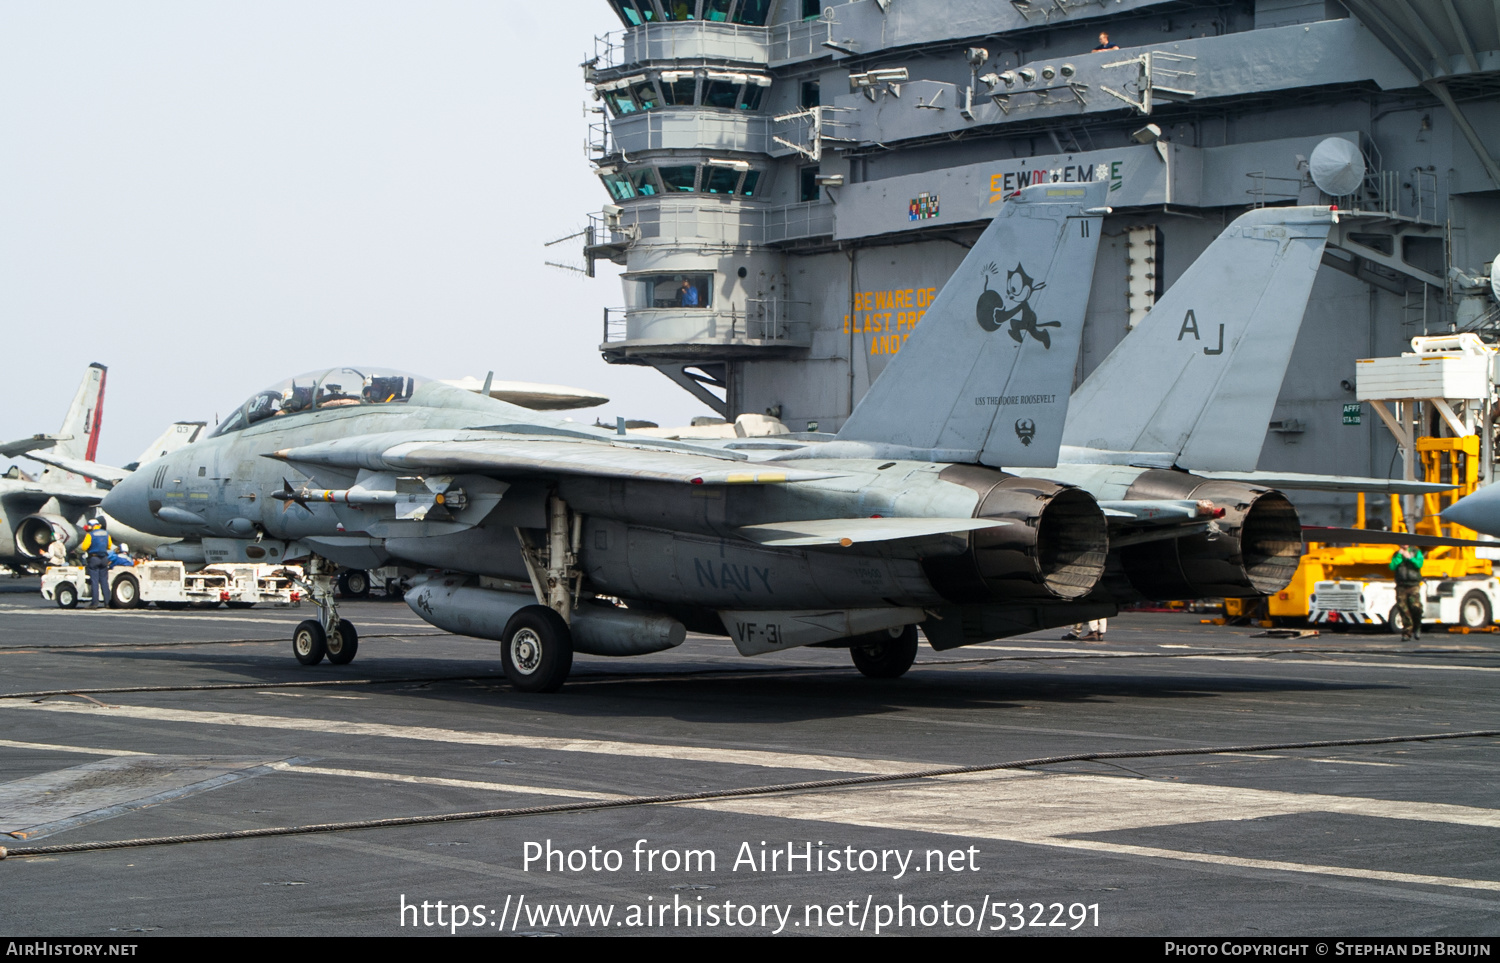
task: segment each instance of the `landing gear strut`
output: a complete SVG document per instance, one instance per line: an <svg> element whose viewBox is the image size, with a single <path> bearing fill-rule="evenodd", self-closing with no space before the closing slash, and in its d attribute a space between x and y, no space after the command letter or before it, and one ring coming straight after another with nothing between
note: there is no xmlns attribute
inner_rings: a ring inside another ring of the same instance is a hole
<svg viewBox="0 0 1500 963"><path fill-rule="evenodd" d="M554 494L549 500L547 536L543 545L535 545L526 532L518 527L515 531L538 605L524 607L513 616L503 632L502 664L507 678L516 689L527 692L554 692L562 686L571 670L573 652L570 621L582 590L583 576L577 566L582 530L582 518L570 511L564 500Z"/></svg>
<svg viewBox="0 0 1500 963"><path fill-rule="evenodd" d="M331 664L340 665L351 663L358 651L358 634L352 623L339 617L335 595L334 566L326 560L313 555L307 564L304 577L300 578L287 572L288 578L305 592L308 599L320 607L320 617L299 623L293 637L294 655L302 665L317 665L326 657Z"/></svg>

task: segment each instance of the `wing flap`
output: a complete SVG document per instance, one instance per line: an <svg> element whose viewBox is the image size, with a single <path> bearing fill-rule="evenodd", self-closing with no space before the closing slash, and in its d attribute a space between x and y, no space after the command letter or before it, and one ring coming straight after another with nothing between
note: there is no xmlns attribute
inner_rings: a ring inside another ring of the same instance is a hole
<svg viewBox="0 0 1500 963"><path fill-rule="evenodd" d="M70 440L72 436L39 434L31 437L4 443L0 443L0 457L9 458L35 451L53 447L60 442Z"/></svg>
<svg viewBox="0 0 1500 963"><path fill-rule="evenodd" d="M1006 520L963 518L942 518L868 517L801 520L743 526L736 530L744 537L759 544L774 547L795 547L846 546L857 543L895 540L963 532L1014 524Z"/></svg>

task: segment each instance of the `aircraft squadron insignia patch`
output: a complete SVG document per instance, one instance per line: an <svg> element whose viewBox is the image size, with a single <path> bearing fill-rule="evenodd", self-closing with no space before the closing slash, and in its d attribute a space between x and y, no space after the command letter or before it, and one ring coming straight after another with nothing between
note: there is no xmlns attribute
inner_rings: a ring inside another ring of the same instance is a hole
<svg viewBox="0 0 1500 963"><path fill-rule="evenodd" d="M1035 310L1028 304L1032 295L1046 286L1044 281L1034 281L1019 262L1014 270L1007 272L1004 292L990 290L989 277L1000 273L998 268L992 261L984 270L984 288L976 303L976 321L985 331L996 331L1008 322L1010 338L1021 344L1028 333L1046 349L1050 349L1050 333L1044 329L1062 326L1060 321L1038 322Z"/></svg>

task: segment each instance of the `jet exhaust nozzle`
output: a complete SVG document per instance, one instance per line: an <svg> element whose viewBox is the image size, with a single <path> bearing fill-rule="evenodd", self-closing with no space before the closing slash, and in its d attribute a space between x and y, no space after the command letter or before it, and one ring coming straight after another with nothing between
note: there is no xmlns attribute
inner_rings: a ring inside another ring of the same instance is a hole
<svg viewBox="0 0 1500 963"><path fill-rule="evenodd" d="M1077 599L1086 596L1103 576L1108 552L1107 521L1093 496L1081 489L1040 479L1016 477L991 469L957 465L944 469L940 478L975 489L980 495L974 517L1007 520L1015 523L970 533L968 549L960 555L931 557L922 562L930 582L945 597L958 603L1024 599Z"/></svg>
<svg viewBox="0 0 1500 963"><path fill-rule="evenodd" d="M61 539L70 552L81 542L81 534L73 524L61 516L49 513L39 513L25 517L16 527L15 541L18 553L24 558L36 560L44 558L47 548L54 538Z"/></svg>
<svg viewBox="0 0 1500 963"><path fill-rule="evenodd" d="M431 579L407 592L404 600L421 618L438 627L454 633L503 641L505 629L511 618L523 608L538 604L533 595L484 588L470 584L468 578L453 577ZM682 623L667 615L635 611L607 604L586 602L575 607L570 625L574 652L602 656L628 656L645 654L675 647L685 641L686 629Z"/></svg>
<svg viewBox="0 0 1500 963"><path fill-rule="evenodd" d="M1294 576L1302 553L1301 521L1292 503L1281 492L1232 482L1206 480L1188 473L1160 470L1141 474L1127 494L1127 498L1209 500L1226 512L1208 532L1128 546L1120 550L1124 571L1134 589L1150 599L1268 595L1284 589Z"/></svg>

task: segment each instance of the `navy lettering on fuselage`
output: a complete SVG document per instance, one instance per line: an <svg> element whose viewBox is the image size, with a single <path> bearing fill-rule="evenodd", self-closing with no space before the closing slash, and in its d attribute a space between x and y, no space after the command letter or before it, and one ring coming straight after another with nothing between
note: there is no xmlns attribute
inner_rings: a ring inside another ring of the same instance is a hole
<svg viewBox="0 0 1500 963"><path fill-rule="evenodd" d="M739 565L702 559L694 558L695 575L699 587L747 592L756 591L756 581L760 584L769 595L774 593L770 583L770 569L747 565Z"/></svg>

